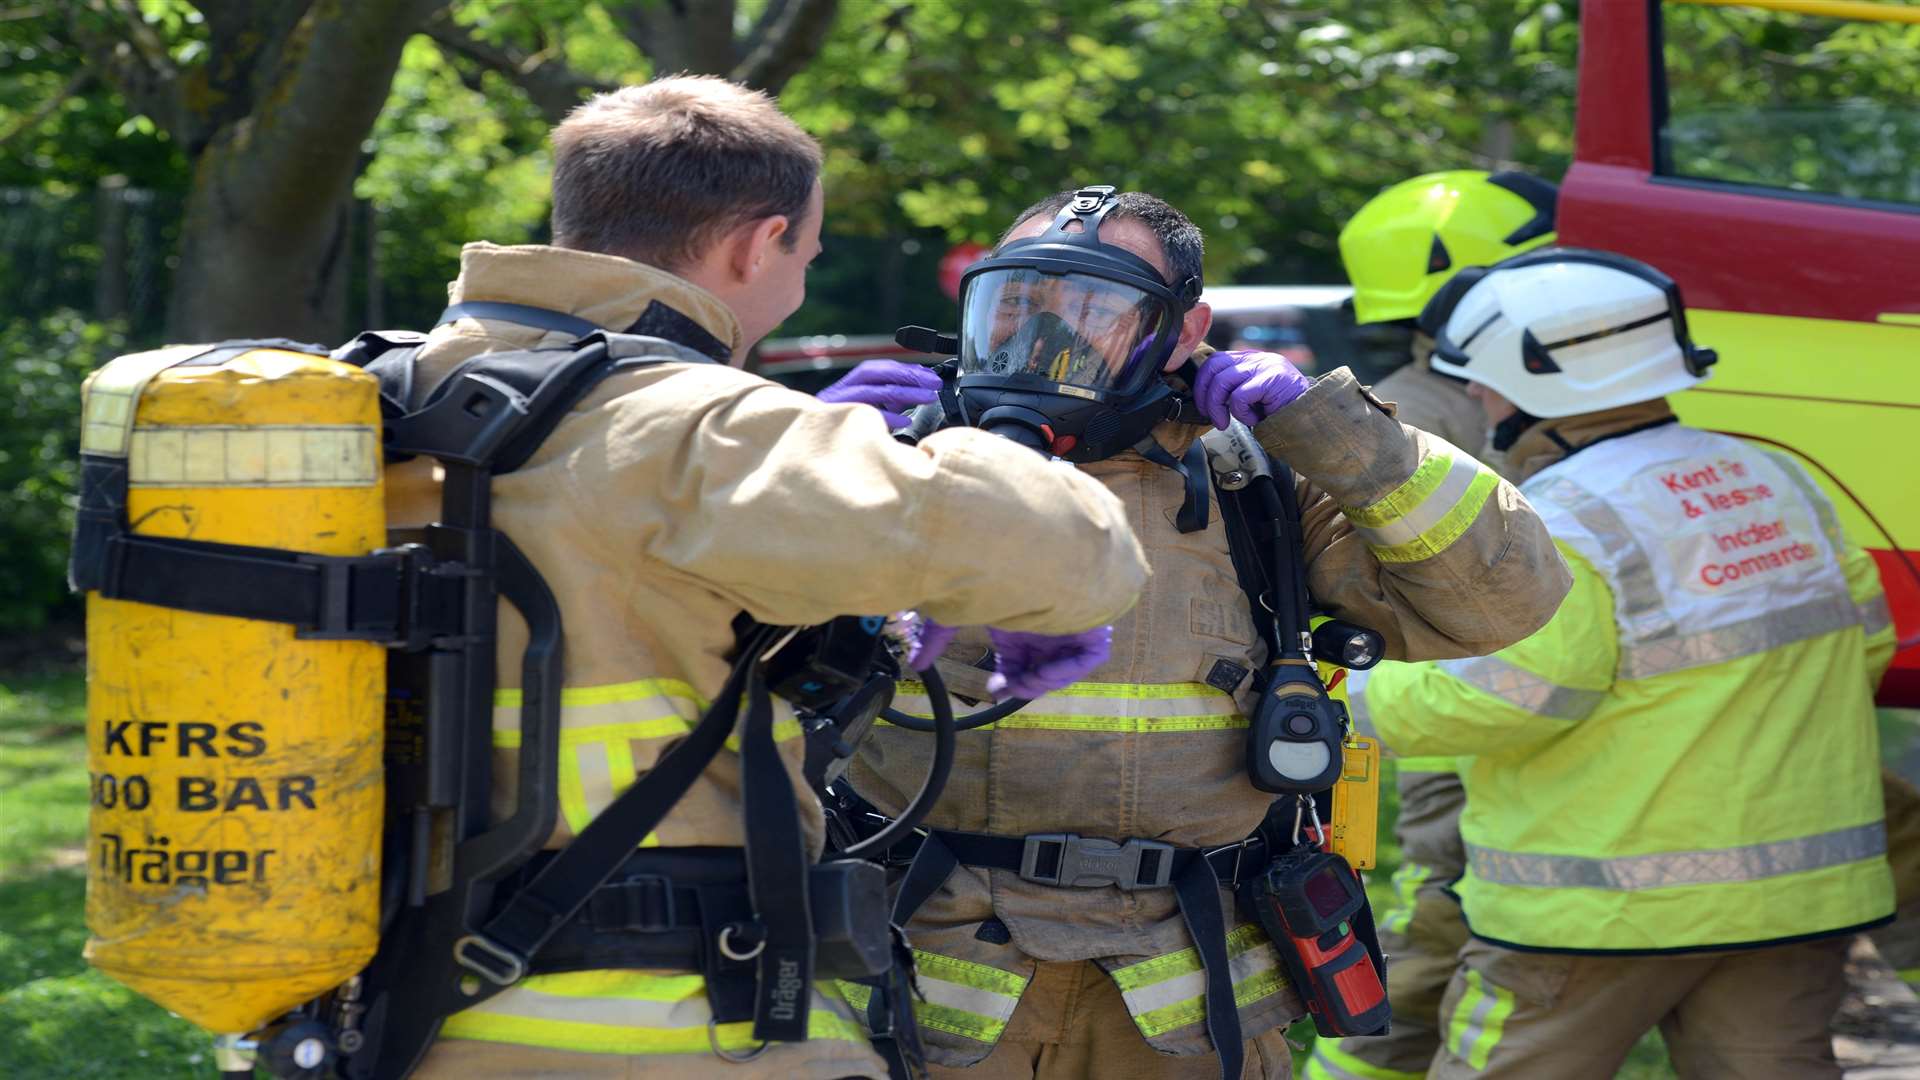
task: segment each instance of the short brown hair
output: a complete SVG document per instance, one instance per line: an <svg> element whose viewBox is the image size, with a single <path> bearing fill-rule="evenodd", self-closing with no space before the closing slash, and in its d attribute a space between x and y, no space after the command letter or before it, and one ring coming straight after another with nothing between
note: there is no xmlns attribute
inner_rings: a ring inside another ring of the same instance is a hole
<svg viewBox="0 0 1920 1080"><path fill-rule="evenodd" d="M1117 204L1106 220L1134 219L1140 222L1156 235L1169 264L1172 279L1168 284L1176 288L1190 277L1198 285L1203 279L1204 239L1201 230L1176 208L1155 196L1139 192L1122 192L1117 197ZM1009 235L1027 221L1042 216L1052 219L1071 202L1076 192L1068 189L1041 200L1021 213L996 242L996 248L1005 244Z"/></svg>
<svg viewBox="0 0 1920 1080"><path fill-rule="evenodd" d="M820 146L765 94L712 76L679 76L599 94L574 109L553 131L552 232L556 246L622 256L670 270L684 269L723 233L746 221L784 214L797 226L805 213L822 161ZM790 228L781 240L790 251L798 228Z"/></svg>

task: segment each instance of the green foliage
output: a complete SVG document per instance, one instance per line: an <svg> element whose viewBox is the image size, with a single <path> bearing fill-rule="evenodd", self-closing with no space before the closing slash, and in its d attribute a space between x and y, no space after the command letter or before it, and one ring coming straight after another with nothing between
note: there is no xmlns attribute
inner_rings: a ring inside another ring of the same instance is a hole
<svg viewBox="0 0 1920 1080"><path fill-rule="evenodd" d="M38 320L14 319L0 328L0 501L9 509L0 518L0 550L8 554L0 563L0 631L32 630L44 624L49 616L74 604L65 587L65 567L77 490L80 385L86 374L123 350L124 338L116 327L89 322L74 311L59 311Z"/></svg>
<svg viewBox="0 0 1920 1080"><path fill-rule="evenodd" d="M1913 148L1920 139L1920 25L1862 22L1754 11L1668 6L1662 10L1670 113L1662 144L1677 175L1895 202L1920 203L1920 175L1913 167Z"/></svg>

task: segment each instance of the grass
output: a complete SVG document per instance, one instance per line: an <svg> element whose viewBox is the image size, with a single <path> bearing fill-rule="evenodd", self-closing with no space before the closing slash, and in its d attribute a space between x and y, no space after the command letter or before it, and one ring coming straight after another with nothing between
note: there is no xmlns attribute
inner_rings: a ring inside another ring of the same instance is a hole
<svg viewBox="0 0 1920 1080"><path fill-rule="evenodd" d="M18 1080L205 1080L213 1073L208 1035L93 970L81 958L85 886L81 858L87 815L83 680L77 672L0 677L0 1032L0 1077Z"/></svg>
<svg viewBox="0 0 1920 1080"><path fill-rule="evenodd" d="M213 1074L207 1034L99 974L82 961L84 886L82 858L87 811L83 678L75 670L0 678L0 1032L0 1077L19 1080L203 1080ZM1390 761L1384 769L1379 864L1369 875L1369 890L1378 912L1391 902L1389 879L1401 856L1390 830L1398 807ZM1617 1080L1665 1080L1674 1076L1657 1033L1642 1039ZM1905 757L1919 728L1907 714L1882 714L1883 734L1890 761ZM1314 1035L1310 1021L1292 1028L1294 1041L1310 1046Z"/></svg>

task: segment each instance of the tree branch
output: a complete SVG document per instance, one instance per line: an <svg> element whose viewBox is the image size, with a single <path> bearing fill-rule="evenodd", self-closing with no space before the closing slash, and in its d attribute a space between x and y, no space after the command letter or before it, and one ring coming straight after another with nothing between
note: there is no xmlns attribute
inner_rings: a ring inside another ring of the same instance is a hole
<svg viewBox="0 0 1920 1080"><path fill-rule="evenodd" d="M28 114L22 117L3 133L0 133L0 149L3 149L17 138L30 131L48 118L66 101L80 92L92 81L94 74L90 69L83 67L71 77L59 91Z"/></svg>
<svg viewBox="0 0 1920 1080"><path fill-rule="evenodd" d="M92 0L69 9L68 34L97 74L104 75L138 113L148 115L182 145L192 145L199 133L186 106L180 77L163 44L143 20L138 10L118 0Z"/></svg>
<svg viewBox="0 0 1920 1080"><path fill-rule="evenodd" d="M777 96L788 80L806 66L817 54L836 16L839 0L781 0L769 6L770 21L764 17L749 38L749 48L729 75L735 80Z"/></svg>
<svg viewBox="0 0 1920 1080"><path fill-rule="evenodd" d="M574 71L549 50L530 54L511 47L485 42L458 24L443 10L428 21L424 30L448 55L460 57L499 73L519 86L550 123L558 123L589 93L608 90L612 87Z"/></svg>
<svg viewBox="0 0 1920 1080"><path fill-rule="evenodd" d="M743 57L749 56L761 47L774 27L791 5L791 0L768 0L745 40L740 45L739 55Z"/></svg>
<svg viewBox="0 0 1920 1080"><path fill-rule="evenodd" d="M668 0L660 7L639 0L629 0L612 11L623 25L626 36L649 58L656 76L681 73L727 75L736 67L736 47L733 37L734 0Z"/></svg>

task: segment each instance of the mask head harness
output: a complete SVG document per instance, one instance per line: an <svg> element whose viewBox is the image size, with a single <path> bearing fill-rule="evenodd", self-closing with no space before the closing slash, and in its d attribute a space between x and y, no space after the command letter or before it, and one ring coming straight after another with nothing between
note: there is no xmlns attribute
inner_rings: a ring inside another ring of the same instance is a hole
<svg viewBox="0 0 1920 1080"><path fill-rule="evenodd" d="M1156 424L1180 413L1180 399L1159 375L1178 341L1185 315L1198 300L1202 280L1196 275L1170 285L1151 264L1126 249L1101 242L1099 228L1119 202L1114 187L1102 185L1079 189L1042 235L1007 243L963 275L956 389L961 423L996 432L1071 462L1107 459L1142 442Z"/></svg>

